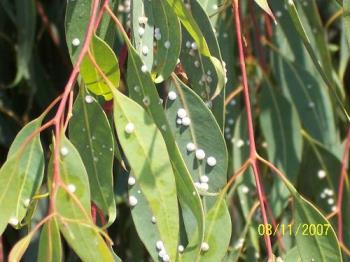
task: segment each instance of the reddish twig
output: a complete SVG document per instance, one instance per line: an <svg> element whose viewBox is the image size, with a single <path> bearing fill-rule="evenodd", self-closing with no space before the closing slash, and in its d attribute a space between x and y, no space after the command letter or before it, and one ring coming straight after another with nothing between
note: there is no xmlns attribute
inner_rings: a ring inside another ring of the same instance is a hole
<svg viewBox="0 0 350 262"><path fill-rule="evenodd" d="M60 145L61 141L62 129L61 123L62 123L64 117L64 113L68 99L72 89L80 70L80 66L84 57L88 50L91 42L96 24L96 20L100 4L99 0L92 0L92 10L91 15L83 45L80 53L77 59L67 83L65 87L62 95L62 99L59 105L57 112L55 116L52 120L55 126L55 140L54 147L53 168L53 172L52 193L50 197L50 212L54 212L55 208L55 204L54 203L57 192L60 179L60 169L59 165L60 157ZM69 117L70 112L68 112Z"/></svg>
<svg viewBox="0 0 350 262"><path fill-rule="evenodd" d="M261 209L261 213L264 225L267 225L268 223L267 215L265 207L265 196L263 192L263 187L261 181L260 175L258 171L257 162L257 154L254 133L253 121L252 116L250 100L248 82L246 69L245 62L245 57L242 40L241 25L239 7L239 0L232 0L232 5L235 27L236 25L236 33L239 53L240 65L242 74L243 88L243 92L247 116L248 132L249 132L250 160L253 171L254 176L259 200ZM270 237L267 233L264 237L266 248L267 248L268 258L270 260L272 259L273 255Z"/></svg>
<svg viewBox="0 0 350 262"><path fill-rule="evenodd" d="M342 208L343 192L344 184L347 174L348 163L349 159L350 141L350 128L349 128L346 139L342 161L341 174L338 187L338 194L336 208L337 212L338 230L338 238L340 242L343 242L343 229Z"/></svg>

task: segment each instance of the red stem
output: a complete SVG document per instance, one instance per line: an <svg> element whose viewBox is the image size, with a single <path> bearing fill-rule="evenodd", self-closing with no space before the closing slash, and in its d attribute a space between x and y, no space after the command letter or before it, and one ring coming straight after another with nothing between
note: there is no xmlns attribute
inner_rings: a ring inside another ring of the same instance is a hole
<svg viewBox="0 0 350 262"><path fill-rule="evenodd" d="M341 242L343 242L343 225L342 212L342 208L343 192L344 184L347 174L347 168L349 159L350 139L350 127L349 127L345 144L344 149L341 171L341 175L338 187L338 195L336 207L337 212L338 230L338 237Z"/></svg>
<svg viewBox="0 0 350 262"><path fill-rule="evenodd" d="M63 120L64 114L65 109L69 95L75 82L80 70L80 66L83 59L89 48L96 24L96 18L98 13L99 5L99 0L93 0L92 5L92 10L90 20L88 26L87 31L82 48L66 85L63 92L62 99L60 103L56 114L53 120L55 127L55 137L54 152L53 169L53 173L52 194L50 198L50 212L54 212L54 200L57 192L58 186L60 179L60 169L59 165L60 157L59 153L61 140L62 130L61 121Z"/></svg>
<svg viewBox="0 0 350 262"><path fill-rule="evenodd" d="M242 75L243 87L243 91L246 111L249 136L250 148L250 157L256 185L261 211L263 222L266 226L268 223L267 215L264 203L265 197L260 179L261 179L258 170L256 156L257 158L256 146L255 142L253 122L251 108L247 75L245 63L245 58L242 40L241 25L239 6L238 0L232 0L232 5L235 27L236 25L236 34L237 38L239 55L241 71ZM268 259L271 260L273 256L270 237L267 233L264 237L265 243L267 250L268 255Z"/></svg>

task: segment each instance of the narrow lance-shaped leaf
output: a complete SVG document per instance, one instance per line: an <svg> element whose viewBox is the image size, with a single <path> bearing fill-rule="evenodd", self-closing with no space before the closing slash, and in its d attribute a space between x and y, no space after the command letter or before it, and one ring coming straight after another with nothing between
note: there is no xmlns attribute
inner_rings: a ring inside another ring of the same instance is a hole
<svg viewBox="0 0 350 262"><path fill-rule="evenodd" d="M91 0L81 0L79 1L67 1L67 4L65 18L65 23L66 39L69 52L72 61L74 64L81 50L82 44L85 38L86 30L90 18L91 6Z"/></svg>
<svg viewBox="0 0 350 262"><path fill-rule="evenodd" d="M338 90L337 90L333 80L329 78L327 74L324 70L316 54L304 29L299 16L293 0L288 0L287 3L289 13L291 17L296 30L297 31L313 61L316 68L329 89L332 93L336 99L338 105L342 110L348 121L350 121L350 116L347 107L343 103Z"/></svg>
<svg viewBox="0 0 350 262"><path fill-rule="evenodd" d="M267 145L267 151L270 161L286 174L291 182L295 183L299 169L302 153L302 145L301 124L296 110L292 104L285 98L272 88L268 80L265 80L259 98L261 113L259 120ZM272 206L276 215L280 214L287 203L289 192L283 185L280 180L275 180L275 181L271 190L271 196Z"/></svg>
<svg viewBox="0 0 350 262"><path fill-rule="evenodd" d="M42 116L26 125L19 133L16 137L9 151L8 158L0 170L0 204L1 208L0 223L0 234L5 228L8 222L9 223L16 227L24 217L33 196L39 188L42 181L44 169L44 157L39 134L36 134L23 148L22 146L29 136L32 135L35 130L40 127L42 120Z"/></svg>
<svg viewBox="0 0 350 262"><path fill-rule="evenodd" d="M197 186L197 190L205 195L208 192L219 192L226 183L227 173L227 152L225 142L219 127L210 111L197 95L177 78L174 78L168 85L169 92L175 93L177 97L175 100L168 99L166 104L168 120L180 150L194 181ZM206 227L214 228L220 225L220 223L229 224L230 219L225 204L219 202L225 202L224 198L222 195L217 201L209 197L204 200L209 213L206 214ZM230 231L226 229L224 234L220 236L221 240L221 244L211 250L210 254L206 257L213 259L223 257L227 249L230 237ZM184 260L194 260L201 259L203 255L199 253L189 245L184 254ZM216 245L217 235L210 230L206 230L204 240L210 240L209 244ZM185 222L186 231L191 243L195 242L194 238L196 235L192 230L197 228L188 227ZM213 218L217 218L218 210L224 212L221 222ZM199 159L195 156L202 150L206 155L204 159ZM179 117L181 110L185 110L186 115L183 119Z"/></svg>
<svg viewBox="0 0 350 262"><path fill-rule="evenodd" d="M35 2L31 1L21 0L15 0L16 8L16 19L18 35L17 58L17 71L16 76L12 85L17 85L23 77L27 79L29 78L29 65L32 55L35 37L36 19L36 15Z"/></svg>
<svg viewBox="0 0 350 262"><path fill-rule="evenodd" d="M198 194L194 187L187 169L185 165L172 135L171 132L166 131L170 129L167 122L164 111L161 105L157 91L151 78L149 73L140 71L143 67L143 63L128 39L127 35L123 34L124 39L128 47L129 54L128 58L128 73L127 78L130 95L137 101L150 109L150 112L155 122L165 138L165 140L172 162L176 178L177 189L179 190L178 196L182 211L184 217L193 224L194 220L199 229L198 239L196 241L196 248L199 250L203 235L203 211ZM107 52L105 59L113 59L114 55L110 49L109 55ZM140 96L141 91L145 96ZM147 241L147 239L143 239L143 241Z"/></svg>
<svg viewBox="0 0 350 262"><path fill-rule="evenodd" d="M295 237L300 256L303 261L342 261L342 257L336 235L332 226L326 218L307 200L300 195L289 181L285 178L282 178L284 182L291 194L294 200L294 205L293 216L294 220L293 229L293 233ZM317 227L319 225L323 225L324 234L314 234L310 231L305 232L305 226L302 225L308 225L309 229L313 225Z"/></svg>
<svg viewBox="0 0 350 262"><path fill-rule="evenodd" d="M143 242L154 262L158 260L160 250L156 248L157 241L161 240L161 236L157 224L157 217L153 215L150 205L147 200L138 183L134 184L136 185L130 186L129 192L129 197L137 197L137 205L131 208L131 212L132 216L136 229L138 235ZM134 178L133 172L131 172L129 177Z"/></svg>
<svg viewBox="0 0 350 262"><path fill-rule="evenodd" d="M171 164L163 138L160 132L147 112L136 103L119 92L115 90L114 97L114 116L117 133L121 145L137 181L149 204L153 214L157 220L157 224L165 249L171 260L174 260L176 256L179 230L179 217L175 179Z"/></svg>
<svg viewBox="0 0 350 262"><path fill-rule="evenodd" d="M255 0L256 4L258 5L269 15L276 21L274 16L271 10L267 1L268 0Z"/></svg>
<svg viewBox="0 0 350 262"><path fill-rule="evenodd" d="M221 57L221 52L214 31L214 29L208 16L202 6L198 1L192 0L187 4L191 6L191 12L195 20L200 22L198 25L207 42L210 51L212 55L211 57L203 56L198 50L191 36L184 29L182 33L182 43L181 62L189 79L190 86L208 105L211 109L218 122L219 126L223 129L224 121L224 103L225 89L224 91L226 72L225 74L224 63Z"/></svg>
<svg viewBox="0 0 350 262"><path fill-rule="evenodd" d="M90 191L87 172L77 150L66 137L62 136L60 151L60 177L67 188L60 186L55 199L56 209L58 214L57 221L61 232L68 243L80 258L84 261L114 261L109 248L99 232L100 231L93 223L90 213ZM50 177L49 186L52 182L52 174L51 172ZM50 171L52 172L52 162L51 158Z"/></svg>
<svg viewBox="0 0 350 262"><path fill-rule="evenodd" d="M35 232L30 232L30 233L17 242L11 250L8 260L10 262L20 262L31 241L33 237Z"/></svg>
<svg viewBox="0 0 350 262"><path fill-rule="evenodd" d="M197 23L193 17L190 12L186 7L182 0L167 0L169 4L181 22L188 32L192 37L197 44L198 46L198 50L205 56L210 56L210 52L205 38L202 33Z"/></svg>
<svg viewBox="0 0 350 262"><path fill-rule="evenodd" d="M108 217L108 224L110 224L115 220L116 214L116 205L114 200L113 181L113 174L114 144L112 131L107 118L103 110L96 100L91 95L87 94L84 86L81 86L80 92L74 104L73 111L73 116L70 122L69 129L69 137L79 152L85 166L89 178L91 193L91 198L96 204Z"/></svg>
<svg viewBox="0 0 350 262"><path fill-rule="evenodd" d="M154 60L155 68L151 71L156 74L155 82L159 83L167 79L171 74L173 72L178 60L180 52L181 44L181 30L179 21L177 17L172 9L166 1L158 0L152 1L152 6L154 17L154 23L157 31L155 31L156 47L155 62Z"/></svg>
<svg viewBox="0 0 350 262"><path fill-rule="evenodd" d="M38 262L55 262L62 261L62 247L61 238L58 225L56 219L52 218L44 224L40 236L39 245L38 258Z"/></svg>
<svg viewBox="0 0 350 262"><path fill-rule="evenodd" d="M168 99L166 104L168 120L172 131L175 135L176 140L180 150L194 181L200 183L201 176L207 176L209 180L208 183L209 187L208 192L219 192L226 183L227 175L227 151L224 139L219 127L213 115L201 99L188 87L177 78L174 78L168 85L169 92L174 92L178 97L174 100ZM205 153L204 159L198 159L196 155L200 149ZM180 110L185 111L185 117L181 118Z"/></svg>
<svg viewBox="0 0 350 262"><path fill-rule="evenodd" d="M153 61L154 53L153 55L154 29L154 23L152 1L144 0L133 0L132 3L131 14L132 30L132 41L134 46L145 65L151 70L154 60Z"/></svg>
<svg viewBox="0 0 350 262"><path fill-rule="evenodd" d="M344 28L346 31L347 38L348 40L348 44L350 48L350 5L349 1L343 1L344 15L343 13L344 19Z"/></svg>
<svg viewBox="0 0 350 262"><path fill-rule="evenodd" d="M176 185L178 192L178 196L183 216L185 221L194 226L199 228L197 238L195 242L190 245L194 247L192 248L200 249L200 243L202 242L204 231L204 221L203 208L201 204L200 198L193 184L190 174L182 157L180 151L172 133L167 119L162 105L162 101L159 97L157 90L148 72L142 72L142 61L129 41L126 35L123 35L128 47L128 69L127 80L129 93L133 100L144 106L147 111L149 112L158 128L162 134L164 138L175 174L176 181Z"/></svg>
<svg viewBox="0 0 350 262"><path fill-rule="evenodd" d="M114 53L110 47L101 39L95 35L92 40L90 46L90 51L96 62L105 75L107 76L109 80L115 87L119 87L120 74L118 61ZM87 88L93 93L97 95L103 95L106 100L111 100L113 96L111 92L110 88L93 64L88 54L87 53L83 60L80 68L80 72L84 82Z"/></svg>

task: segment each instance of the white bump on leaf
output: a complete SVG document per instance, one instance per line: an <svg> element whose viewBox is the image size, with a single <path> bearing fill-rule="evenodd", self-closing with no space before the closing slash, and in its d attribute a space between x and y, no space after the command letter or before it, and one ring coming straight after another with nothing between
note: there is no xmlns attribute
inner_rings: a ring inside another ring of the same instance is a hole
<svg viewBox="0 0 350 262"><path fill-rule="evenodd" d="M138 29L138 33L141 38L144 34L145 32L145 29L142 27L139 27Z"/></svg>
<svg viewBox="0 0 350 262"><path fill-rule="evenodd" d="M164 245L162 241L160 240L159 239L156 243L156 248L159 250L163 250L164 249Z"/></svg>
<svg viewBox="0 0 350 262"><path fill-rule="evenodd" d="M131 123L128 123L125 127L125 132L128 134L130 134L134 132L135 128L134 124L130 122Z"/></svg>
<svg viewBox="0 0 350 262"><path fill-rule="evenodd" d="M177 115L178 117L182 119L187 116L187 111L186 113L185 109L181 108L179 110L178 108Z"/></svg>
<svg viewBox="0 0 350 262"><path fill-rule="evenodd" d="M60 150L61 155L63 156L67 156L69 152L68 148L66 147L62 147Z"/></svg>
<svg viewBox="0 0 350 262"><path fill-rule="evenodd" d="M147 46L143 46L142 49L142 51L143 55L147 55L149 51L149 48Z"/></svg>
<svg viewBox="0 0 350 262"><path fill-rule="evenodd" d="M210 156L207 158L207 164L212 167L216 165L217 162L215 158L216 157Z"/></svg>
<svg viewBox="0 0 350 262"><path fill-rule="evenodd" d="M206 242L202 242L201 247L201 251L205 252L209 250L209 244Z"/></svg>
<svg viewBox="0 0 350 262"><path fill-rule="evenodd" d="M138 202L137 198L136 197L131 195L130 197L129 195L129 205L132 206L136 206Z"/></svg>
<svg viewBox="0 0 350 262"><path fill-rule="evenodd" d="M154 225L157 221L155 216L152 216L151 221Z"/></svg>
<svg viewBox="0 0 350 262"><path fill-rule="evenodd" d="M322 179L326 177L326 172L323 170L319 170L317 174L319 179Z"/></svg>
<svg viewBox="0 0 350 262"><path fill-rule="evenodd" d="M28 207L30 203L31 200L28 198L27 198L23 200L23 203L24 207Z"/></svg>
<svg viewBox="0 0 350 262"><path fill-rule="evenodd" d="M72 45L76 47L80 45L80 40L78 38L74 38L72 41Z"/></svg>
<svg viewBox="0 0 350 262"><path fill-rule="evenodd" d="M184 246L183 245L179 245L178 248L178 250L181 254L184 250Z"/></svg>
<svg viewBox="0 0 350 262"><path fill-rule="evenodd" d="M200 182L203 183L208 183L209 181L209 177L205 175L202 175L200 178Z"/></svg>
<svg viewBox="0 0 350 262"><path fill-rule="evenodd" d="M146 65L142 65L141 67L141 71L144 73L145 73L149 70L148 69Z"/></svg>
<svg viewBox="0 0 350 262"><path fill-rule="evenodd" d="M164 43L164 47L167 49L169 49L171 45L170 41L167 41Z"/></svg>
<svg viewBox="0 0 350 262"><path fill-rule="evenodd" d="M178 97L177 96L176 92L172 91L171 90L168 94L168 98L173 101L174 100Z"/></svg>
<svg viewBox="0 0 350 262"><path fill-rule="evenodd" d="M18 225L19 223L19 221L17 217L11 217L8 222L10 224L14 226Z"/></svg>
<svg viewBox="0 0 350 262"><path fill-rule="evenodd" d="M200 149L199 149L197 150L196 151L196 158L199 160L203 160L205 158L205 154L204 150Z"/></svg>
<svg viewBox="0 0 350 262"><path fill-rule="evenodd" d="M187 144L186 147L187 151L191 152L195 150L196 148L196 147L194 143L191 142Z"/></svg>
<svg viewBox="0 0 350 262"><path fill-rule="evenodd" d="M186 118L185 116L182 120L182 125L187 126L189 126L191 122L190 118L186 116Z"/></svg>
<svg viewBox="0 0 350 262"><path fill-rule="evenodd" d="M74 193L76 190L76 186L73 184L69 184L67 187L69 192Z"/></svg>
<svg viewBox="0 0 350 262"><path fill-rule="evenodd" d="M135 177L131 176L129 176L128 181L128 185L131 186L135 185L136 181Z"/></svg>
<svg viewBox="0 0 350 262"><path fill-rule="evenodd" d="M85 102L90 104L91 103L93 102L93 97L89 95L86 95L85 98Z"/></svg>

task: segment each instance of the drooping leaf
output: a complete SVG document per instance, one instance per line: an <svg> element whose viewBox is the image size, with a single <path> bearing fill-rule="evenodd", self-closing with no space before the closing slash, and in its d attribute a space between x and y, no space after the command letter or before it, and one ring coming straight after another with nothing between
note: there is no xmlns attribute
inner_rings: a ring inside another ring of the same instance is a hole
<svg viewBox="0 0 350 262"><path fill-rule="evenodd" d="M11 250L8 260L10 262L20 262L31 241L33 237L35 232L30 232L30 233L17 242L15 245Z"/></svg>
<svg viewBox="0 0 350 262"><path fill-rule="evenodd" d="M191 36L184 29L182 35L182 44L181 61L189 80L191 88L205 101L212 110L221 128L223 128L224 116L224 99L225 93L223 89L225 85L225 73L220 51L213 27L208 16L199 2L191 0L189 4L191 7L193 17L196 21L200 21L199 26L207 42L210 51L212 55L211 57L207 57L196 50Z"/></svg>
<svg viewBox="0 0 350 262"><path fill-rule="evenodd" d="M36 10L34 1L19 0L15 0L16 8L16 19L18 34L17 60L17 71L15 79L12 85L17 85L23 77L27 79L29 78L29 65L32 54L32 50L34 45L35 36L36 20Z"/></svg>
<svg viewBox="0 0 350 262"><path fill-rule="evenodd" d="M95 61L105 75L114 86L117 89L119 85L120 76L119 65L114 52L104 41L95 35L92 40L90 47L90 51L95 60ZM105 81L92 62L90 56L89 58L88 53L84 58L80 67L80 72L84 82L87 88L93 93L97 95L103 95L106 100L111 100L113 96L110 89L111 89Z"/></svg>
<svg viewBox="0 0 350 262"><path fill-rule="evenodd" d="M348 121L350 121L350 116L348 112L348 106L344 105L338 90L337 90L336 86L333 81L325 71L325 70L317 56L317 54L314 49L310 42L308 35L307 35L303 26L296 7L293 0L284 1L288 3L287 4L289 14L293 22L294 26L305 46L317 70L318 71L327 87L334 97L340 109L342 110Z"/></svg>
<svg viewBox="0 0 350 262"><path fill-rule="evenodd" d="M153 65L154 57L153 51L154 35L154 23L152 2L147 0L136 0L132 2L131 14L132 28L132 41L134 46L142 60L145 65L151 70Z"/></svg>
<svg viewBox="0 0 350 262"><path fill-rule="evenodd" d="M342 257L337 237L332 226L329 222L314 205L300 195L291 183L287 180L283 179L285 184L293 197L294 203L293 217L294 219L293 230L295 237L298 250L302 261L342 261ZM305 234L305 225L309 227L320 225L322 225L324 230L324 234L314 234L310 231L306 230Z"/></svg>
<svg viewBox="0 0 350 262"><path fill-rule="evenodd" d="M159 232L157 221L157 217L153 215L149 204L144 194L137 183L129 188L129 196L134 196L138 200L137 205L132 208L131 211L132 216L135 226L138 235L144 244L153 260L156 261L158 260L160 250L156 248L157 241L161 240L161 236ZM130 176L133 176L133 173L131 171Z"/></svg>
<svg viewBox="0 0 350 262"><path fill-rule="evenodd" d="M0 170L0 183L1 187L0 200L1 211L0 218L0 232L3 232L9 220L11 220L13 225L17 226L24 217L27 209L33 196L39 188L42 181L44 170L44 157L39 135L37 134L27 141L28 137L41 125L42 118L40 117L27 124L19 133L16 137L9 151L8 158ZM23 143L26 143L25 147Z"/></svg>
<svg viewBox="0 0 350 262"><path fill-rule="evenodd" d="M186 225L190 232L194 232L197 227L198 231L196 240L192 243L188 243L188 248L195 249L199 252L201 243L204 235L204 218L203 209L199 195L195 188L189 172L182 156L179 148L172 133L165 112L163 108L162 101L159 96L156 88L148 72L142 72L141 68L143 64L140 58L126 36L124 34L124 39L128 46L128 52L129 52L127 81L129 94L132 99L144 107L152 117L154 122L162 134L164 138L174 171L176 180L177 194L181 208L183 218Z"/></svg>
<svg viewBox="0 0 350 262"><path fill-rule="evenodd" d="M173 72L176 65L179 57L181 45L181 30L179 21L177 17L172 9L166 1L156 0L152 2L152 8L154 16L154 21L155 27L160 31L156 33L156 48L157 48L155 56L155 66L153 70L156 75L155 82L159 83L167 79L171 74Z"/></svg>
<svg viewBox="0 0 350 262"><path fill-rule="evenodd" d="M72 61L74 64L81 50L82 45L85 38L86 31L88 24L90 16L91 10L91 0L84 0L82 1L68 1L67 4L65 18L65 23L66 39L69 52ZM75 39L79 40L79 45L77 46L73 45L73 40Z"/></svg>
<svg viewBox="0 0 350 262"><path fill-rule="evenodd" d="M68 139L62 135L60 153L61 151L60 168L60 177L65 185L64 189L61 185L58 189L55 201L56 208L58 215L57 220L60 231L70 246L83 261L96 261L100 260L107 261L114 261L109 248L100 234L100 230L94 225L90 213L90 191L87 173L78 152ZM50 174L50 184L52 179L52 174ZM52 163L51 166L50 170L52 170Z"/></svg>
<svg viewBox="0 0 350 262"><path fill-rule="evenodd" d="M343 15L344 17L344 28L345 28L348 41L349 48L350 46L350 3L347 1L343 1L343 5L344 11Z"/></svg>
<svg viewBox="0 0 350 262"><path fill-rule="evenodd" d="M58 226L56 219L52 219L48 220L44 225L41 232L40 236L38 256L38 262L55 262L62 261L62 247L60 234Z"/></svg>
<svg viewBox="0 0 350 262"><path fill-rule="evenodd" d="M134 173L136 179L149 204L153 214L157 219L157 225L160 233L161 239L164 243L165 249L171 260L176 258L179 229L179 215L178 211L176 187L174 176L169 157L167 153L167 149L162 136L152 119L143 108L119 92L114 92L114 116L116 128L119 140L125 154Z"/></svg>
<svg viewBox="0 0 350 262"><path fill-rule="evenodd" d="M271 18L275 20L275 18L271 10L267 1L268 0L255 0L255 3L261 7L267 14L271 16Z"/></svg>
<svg viewBox="0 0 350 262"><path fill-rule="evenodd" d="M186 7L184 3L180 0L167 0L169 4L181 22L188 32L192 37L198 46L198 51L205 56L210 56L210 52L205 38L202 33L197 23L193 17L191 13Z"/></svg>
<svg viewBox="0 0 350 262"><path fill-rule="evenodd" d="M339 139L336 131L334 115L329 95L326 90L316 78L308 72L297 65L290 63L285 57L280 57L278 65L278 83L282 90L286 98L293 102L298 112L302 125L313 137L321 142L331 149L335 153L339 145Z"/></svg>
<svg viewBox="0 0 350 262"><path fill-rule="evenodd" d="M204 242L208 243L210 249L206 252L203 252L201 257L199 261L222 261L222 260L226 253L230 242L232 225L231 224L231 219L225 199L226 193L223 192L218 196L214 205L211 209L207 211L205 219L205 233Z"/></svg>
<svg viewBox="0 0 350 262"><path fill-rule="evenodd" d="M86 93L85 89L83 85L73 107L73 116L70 122L69 129L69 137L79 152L85 166L89 178L91 193L91 198L96 204L108 217L108 224L110 224L115 220L116 214L116 205L114 200L113 183L113 174L114 144L112 131L107 118L103 110L95 99Z"/></svg>
<svg viewBox="0 0 350 262"><path fill-rule="evenodd" d="M225 142L219 127L213 115L201 99L188 87L177 78L175 78L168 84L168 90L177 93L177 99L173 100L168 99L166 104L168 120L172 131L175 135L176 140L180 150L194 181L199 182L201 176L205 175L209 177L209 188L208 192L219 192L226 183L227 175L227 152ZM190 120L190 124L187 126L178 123L178 110L181 108L185 109ZM196 149L202 149L205 153L205 159L199 161L195 155L195 150L189 151L187 147L188 143L193 143ZM208 157L213 157L217 160L215 166L210 166L207 162Z"/></svg>
<svg viewBox="0 0 350 262"><path fill-rule="evenodd" d="M262 90L259 97L259 101L261 112L259 120L267 145L267 151L270 161L276 165L280 170L284 172L292 183L295 183L299 169L302 155L302 150L303 146L302 142L301 127L300 121L296 110L290 102L271 87L267 79L262 86ZM287 202L289 195L288 191L280 180L276 180L271 190L271 198L273 210L275 215L280 214Z"/></svg>

